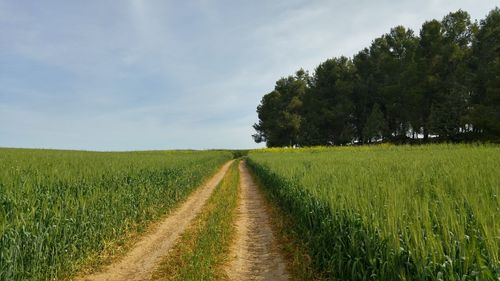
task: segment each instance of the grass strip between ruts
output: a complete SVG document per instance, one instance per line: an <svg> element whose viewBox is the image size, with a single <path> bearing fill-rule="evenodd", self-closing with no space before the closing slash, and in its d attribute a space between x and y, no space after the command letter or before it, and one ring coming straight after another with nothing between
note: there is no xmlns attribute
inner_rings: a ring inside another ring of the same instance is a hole
<svg viewBox="0 0 500 281"><path fill-rule="evenodd" d="M222 267L226 260L230 244L234 235L234 229L233 224L238 197L239 178L238 165L238 161L235 161L229 169L223 180L219 184L199 215L195 219L166 258L160 264L160 265L153 275L153 280L219 280L227 279L223 272Z"/></svg>

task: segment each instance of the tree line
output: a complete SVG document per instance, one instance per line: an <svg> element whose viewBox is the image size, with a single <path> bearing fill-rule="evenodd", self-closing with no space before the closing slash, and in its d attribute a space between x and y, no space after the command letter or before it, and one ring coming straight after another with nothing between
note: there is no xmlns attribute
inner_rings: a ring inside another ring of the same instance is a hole
<svg viewBox="0 0 500 281"><path fill-rule="evenodd" d="M293 75L279 79L276 83L273 91L264 95L257 109L259 121L253 126L256 131L253 137L256 142L265 142L269 147L286 146L339 145L388 141L397 143L439 141L468 141L472 140L495 141L500 140L500 10L497 6L482 20L473 22L466 11L460 10L448 14L441 20L425 21L418 36L410 29L400 26L392 28L390 32L372 41L371 45L350 58L343 56L326 60L317 67L312 75L301 69Z"/></svg>

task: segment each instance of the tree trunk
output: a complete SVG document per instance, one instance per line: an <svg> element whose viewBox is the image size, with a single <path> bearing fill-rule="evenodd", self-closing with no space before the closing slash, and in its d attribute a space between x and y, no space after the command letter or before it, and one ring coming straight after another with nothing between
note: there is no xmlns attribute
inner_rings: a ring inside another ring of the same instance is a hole
<svg viewBox="0 0 500 281"><path fill-rule="evenodd" d="M429 134L428 129L424 127L423 129L424 139L426 141L428 140Z"/></svg>

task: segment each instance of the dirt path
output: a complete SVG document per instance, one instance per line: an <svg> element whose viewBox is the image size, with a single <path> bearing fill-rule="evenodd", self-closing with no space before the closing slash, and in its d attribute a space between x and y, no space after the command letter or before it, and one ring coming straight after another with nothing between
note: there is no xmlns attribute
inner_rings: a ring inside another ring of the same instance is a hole
<svg viewBox="0 0 500 281"><path fill-rule="evenodd" d="M126 280L130 281L137 280L149 280L153 271L162 257L166 255L189 224L192 220L198 214L218 183L221 181L232 161L227 163L203 186L197 190L179 207L175 210L150 233L144 237L119 261L108 266L101 272L88 276L77 278L75 280L90 280L99 281Z"/></svg>
<svg viewBox="0 0 500 281"><path fill-rule="evenodd" d="M263 196L260 192L249 172L246 164L242 161L239 166L240 174L240 199L236 224L236 237L235 242L231 249L230 254L231 260L226 269L227 274L231 280L271 280L275 281L291 279L286 271L286 264L284 258L279 252L276 246L276 242L271 227Z"/></svg>

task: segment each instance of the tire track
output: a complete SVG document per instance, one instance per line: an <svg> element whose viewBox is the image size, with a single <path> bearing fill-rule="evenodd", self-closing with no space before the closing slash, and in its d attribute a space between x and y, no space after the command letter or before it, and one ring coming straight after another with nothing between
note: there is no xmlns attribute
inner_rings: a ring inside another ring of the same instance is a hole
<svg viewBox="0 0 500 281"><path fill-rule="evenodd" d="M272 230L264 199L248 170L246 164L242 161L239 166L240 174L240 194L236 226L236 239L230 251L230 258L232 258L226 269L227 276L232 280L269 280L278 281L291 279L287 272L285 260L277 248L277 243Z"/></svg>

